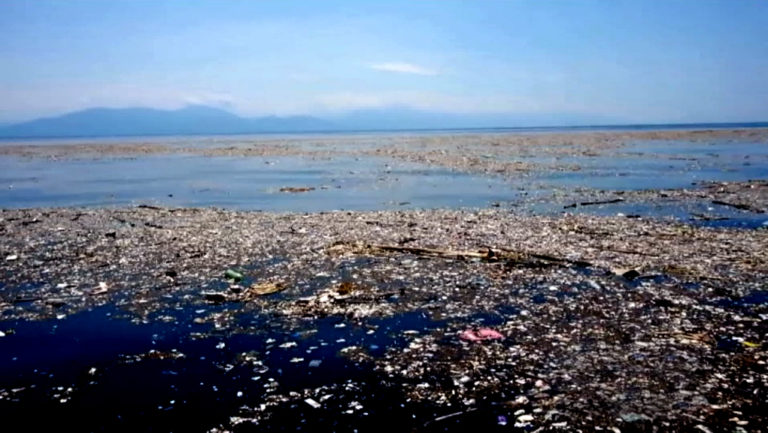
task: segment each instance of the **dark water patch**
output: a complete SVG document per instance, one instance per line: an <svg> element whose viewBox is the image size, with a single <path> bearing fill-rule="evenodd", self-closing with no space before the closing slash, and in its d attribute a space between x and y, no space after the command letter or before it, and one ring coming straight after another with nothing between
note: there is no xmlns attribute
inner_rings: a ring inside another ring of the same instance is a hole
<svg viewBox="0 0 768 433"><path fill-rule="evenodd" d="M696 282L684 282L680 284L680 287L686 290L695 291L697 291L701 289L701 284Z"/></svg>
<svg viewBox="0 0 768 433"><path fill-rule="evenodd" d="M658 273L653 273L651 274L641 274L635 278L627 278L619 276L615 276L616 280L628 288L637 288L641 286L649 284L658 285L671 285L676 283L676 279L669 275Z"/></svg>
<svg viewBox="0 0 768 433"><path fill-rule="evenodd" d="M225 422L243 406L257 407L269 395L325 386L344 391L324 404L321 412L305 405L294 409L290 422L282 418L286 413L279 408L264 428L277 431L288 425L297 427L309 422L367 425L361 415L343 418L334 408L347 411L352 401L363 402L367 416L382 420L390 410L400 410L404 425L413 421L402 406L392 407L403 402L364 361L354 361L346 355L350 349L361 350L371 356L382 356L389 349L404 347L416 335L432 333L446 325L419 311L349 323L341 317L310 318L298 324L269 314L243 313L237 319L252 332L219 332L210 324L196 324L193 318L228 310L227 306L216 305L166 309L152 312L144 322L111 305L84 311L61 320L0 322L0 329L14 329L0 340L0 390L16 390L0 399L0 413L6 426L16 426L34 430L55 424L65 430L90 431L162 431L203 430ZM346 387L350 383L366 384L362 388ZM45 419L35 415L45 413Z"/></svg>
<svg viewBox="0 0 768 433"><path fill-rule="evenodd" d="M768 218L764 215L756 215L752 217L713 219L710 220L694 218L689 220L692 225L703 227L720 228L754 229L768 229Z"/></svg>
<svg viewBox="0 0 768 433"><path fill-rule="evenodd" d="M483 312L470 315L467 319L468 323L474 326L489 326L491 327L500 325L506 322L508 318L508 316L517 314L520 312L514 307L504 305L498 306L495 312Z"/></svg>
<svg viewBox="0 0 768 433"><path fill-rule="evenodd" d="M763 305L768 304L768 290L763 290L761 291L755 291L744 297L739 301L743 304L748 305Z"/></svg>
<svg viewBox="0 0 768 433"><path fill-rule="evenodd" d="M0 300L11 303L18 304L28 303L40 299L38 294L40 290L45 284L40 282L25 282L14 286L7 286L4 284L0 285Z"/></svg>
<svg viewBox="0 0 768 433"><path fill-rule="evenodd" d="M744 348L742 341L729 336L717 336L716 339L716 349L719 350L729 352L743 352Z"/></svg>
<svg viewBox="0 0 768 433"><path fill-rule="evenodd" d="M501 304L495 307L495 311L501 316L506 317L514 316L520 313L521 309L517 306L513 305Z"/></svg>
<svg viewBox="0 0 768 433"><path fill-rule="evenodd" d="M747 311L751 311L757 306L768 306L768 290L756 290L743 297L726 297L720 298L715 301L715 305L727 308L735 308Z"/></svg>

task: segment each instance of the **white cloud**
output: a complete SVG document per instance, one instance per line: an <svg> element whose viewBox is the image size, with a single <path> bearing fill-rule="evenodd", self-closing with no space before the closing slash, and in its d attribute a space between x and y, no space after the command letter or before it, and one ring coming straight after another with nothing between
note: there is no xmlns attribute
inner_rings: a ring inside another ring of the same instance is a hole
<svg viewBox="0 0 768 433"><path fill-rule="evenodd" d="M383 63L373 64L369 68L376 70L390 72L412 74L428 76L433 76L438 74L437 71L413 64L402 62L387 62Z"/></svg>

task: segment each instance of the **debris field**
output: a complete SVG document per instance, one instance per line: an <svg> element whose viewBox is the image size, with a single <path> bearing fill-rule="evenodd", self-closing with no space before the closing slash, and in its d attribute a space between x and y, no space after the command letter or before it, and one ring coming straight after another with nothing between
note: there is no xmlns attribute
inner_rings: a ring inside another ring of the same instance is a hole
<svg viewBox="0 0 768 433"><path fill-rule="evenodd" d="M517 215L506 210L442 210L281 214L210 209L176 209L142 206L133 208L4 210L0 215L3 244L1 307L5 338L24 338L6 325L14 320L60 319L110 304L135 323L182 320L164 313L215 305L219 309L187 319L205 330L187 334L188 339L227 338L238 335L269 335L277 329L302 333L311 341L321 322L332 318L335 327L362 330L368 335L385 332L383 324L415 314L421 316L421 328L390 331L383 347L341 344L335 355L368 372L366 382L342 381L311 387L275 385L242 404L211 430L273 429L279 413L343 410L352 426L356 416L382 420L388 413L367 412L362 400L372 385L387 390L391 399L413 409L414 416L401 424L419 430L460 428L462 420L482 415L495 425L526 430L542 429L647 431L651 430L760 431L766 423L766 355L768 231L710 228L637 218L572 215L550 217ZM310 369L328 361L298 350L296 341L277 341L265 348L290 354L291 362ZM123 353L121 362L183 362L183 352ZM270 369L259 352L234 353L230 364ZM23 394L3 389L0 406L24 402ZM268 322L242 320L262 316Z"/></svg>

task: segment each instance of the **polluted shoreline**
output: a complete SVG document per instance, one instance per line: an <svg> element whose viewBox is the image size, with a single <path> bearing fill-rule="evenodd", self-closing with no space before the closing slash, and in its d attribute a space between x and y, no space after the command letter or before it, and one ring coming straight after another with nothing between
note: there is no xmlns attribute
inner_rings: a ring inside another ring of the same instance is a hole
<svg viewBox="0 0 768 433"><path fill-rule="evenodd" d="M663 431L734 432L761 431L767 423L768 237L768 129L610 132L266 139L186 139L175 142L0 145L3 193L0 198L0 414L9 430L57 428L80 431L470 431Z"/></svg>
<svg viewBox="0 0 768 433"><path fill-rule="evenodd" d="M598 2L451 1L413 2L179 0L118 2L0 0L0 432L176 433L569 433L768 433L768 25L768 2L623 2L606 7Z"/></svg>
<svg viewBox="0 0 768 433"><path fill-rule="evenodd" d="M2 313L0 411L8 425L35 426L51 422L34 414L51 413L59 425L91 430L158 431L178 429L202 431L379 430L385 421L398 431L461 431L482 426L491 431L574 431L759 431L765 425L768 376L766 365L768 230L716 228L639 217L568 214L552 216L521 215L501 208L359 212L275 213L145 205L131 208L45 208L2 210ZM751 183L724 189L732 203L746 190L757 207L767 188Z"/></svg>
<svg viewBox="0 0 768 433"><path fill-rule="evenodd" d="M37 143L3 143L0 147L0 157L24 160L42 160L60 161L84 159L93 160L116 158L144 158L163 156L214 158L273 158L300 157L320 161L332 158L353 158L357 159L384 158L394 161L439 167L459 172L486 175L509 179L517 179L538 171L581 171L582 160L595 157L624 158L638 154L632 145L636 143L658 143L667 148L660 153L668 153L669 149L680 148L680 155L670 154L665 156L678 161L714 158L717 165L722 163L716 150L698 149L698 155L692 155L680 143L697 143L701 144L726 143L732 146L736 143L750 143L758 146L749 150L757 153L754 163L760 166L765 163L765 146L768 142L768 128L742 128L737 129L650 130L475 134L469 133L460 134L371 136L341 135L326 137L295 137L279 138L224 136L169 138L126 138L125 142L63 140L44 141ZM740 169L744 170L751 162L748 155ZM659 148L648 153L657 158Z"/></svg>
<svg viewBox="0 0 768 433"><path fill-rule="evenodd" d="M739 189L746 181L768 179L768 128L733 130L624 131L524 134L471 134L407 136L357 136L270 138L226 137L188 137L165 141L158 138L119 142L51 142L0 145L0 208L85 207L121 207L149 204L164 207L223 207L228 209L285 212L357 211L500 206L524 212L531 208L534 214L557 214L573 203L615 201L602 209L616 213L676 217L707 222L741 219L743 209L732 208L708 202L692 200L697 193L707 199L711 184L726 182ZM645 203L659 208L642 210Z"/></svg>

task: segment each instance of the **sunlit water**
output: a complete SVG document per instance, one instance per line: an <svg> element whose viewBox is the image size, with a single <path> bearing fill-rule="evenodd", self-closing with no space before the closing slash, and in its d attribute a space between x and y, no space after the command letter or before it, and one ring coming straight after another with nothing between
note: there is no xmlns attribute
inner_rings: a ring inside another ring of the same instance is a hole
<svg viewBox="0 0 768 433"><path fill-rule="evenodd" d="M305 334L284 324L269 312L237 317L244 326L257 332L217 336L208 325L195 324L194 318L237 306L196 305L192 308L173 308L152 315L147 323L136 324L114 304L55 320L33 322L0 320L0 330L9 334L0 339L0 389L10 392L0 403L0 415L11 428L16 423L29 430L56 423L80 431L203 431L229 419L245 403L260 402L272 380L281 392L349 381L365 384L365 389L331 396L320 411L303 404L279 410L262 430L316 430L378 429L385 420L395 432L410 429L414 412L428 408L404 407L393 390L382 386L371 368L346 360L338 351L352 345L366 348L374 357L404 344L403 330L427 331L444 325L417 311L385 319L370 318L352 326L338 327L343 317L316 318L306 325L316 332ZM213 206L252 210L310 212L339 209L358 210L422 208L486 207L499 201L507 205L557 190L593 189L626 190L691 187L702 181L768 179L768 145L724 141L705 143L671 142L635 142L598 156L522 157L518 159L539 164L529 175L511 179L454 172L446 169L379 158L228 157L172 156L55 160L0 157L0 208L66 206L122 206L149 203L171 206ZM766 217L728 209L714 209L709 202L693 203L621 203L568 210L608 215L619 213L685 219L693 212L718 212L730 219L709 224L742 227L762 227ZM457 420L487 430L497 428L496 417L504 409L480 406L480 410ZM131 356L152 350L169 351L176 349L186 356L176 360L125 361ZM234 363L238 353L255 351L268 369ZM563 212L563 205L544 203L534 206L532 211L549 214ZM494 324L504 317L469 317L466 324ZM352 416L344 415L350 400L358 400L366 409ZM314 188L302 193L280 192L285 187ZM578 169L560 171L549 168L564 164ZM290 350L279 349L281 342L297 342ZM209 332L204 339L190 338L193 332ZM507 306L502 314L518 314L515 306ZM439 414L421 413L419 418L433 418Z"/></svg>

